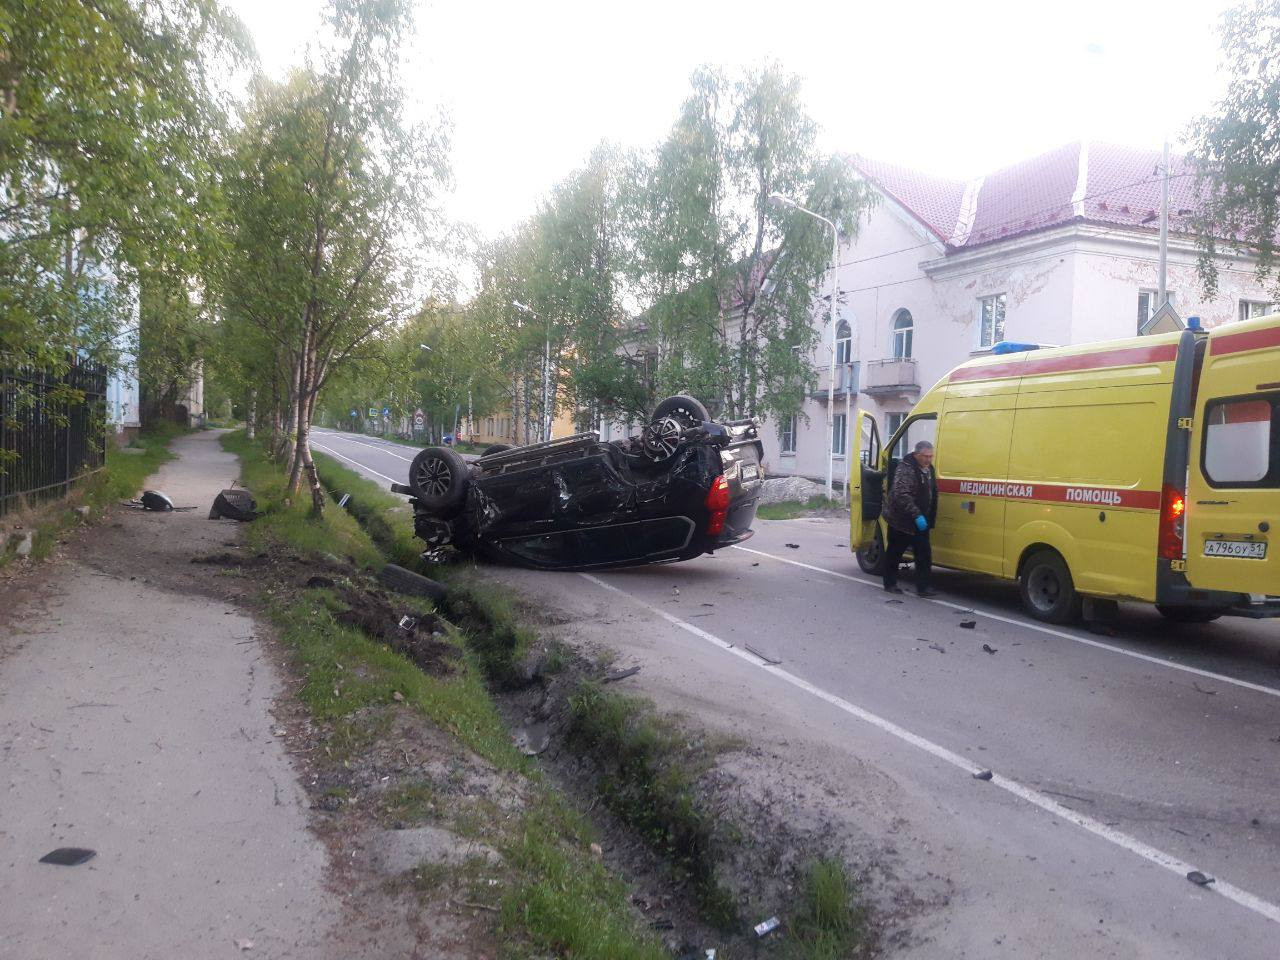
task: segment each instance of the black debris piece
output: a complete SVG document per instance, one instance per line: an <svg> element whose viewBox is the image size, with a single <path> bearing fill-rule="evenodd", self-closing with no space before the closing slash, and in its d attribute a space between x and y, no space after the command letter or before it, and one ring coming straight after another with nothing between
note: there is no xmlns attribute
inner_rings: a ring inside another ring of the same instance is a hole
<svg viewBox="0 0 1280 960"><path fill-rule="evenodd" d="M1186 874L1186 878L1197 885L1206 886L1215 882L1215 878L1208 876L1200 871L1196 870L1192 870Z"/></svg>
<svg viewBox="0 0 1280 960"><path fill-rule="evenodd" d="M335 584L334 580L328 577L320 576L316 575L311 577L306 580L304 586L307 588L332 588Z"/></svg>
<svg viewBox="0 0 1280 960"><path fill-rule="evenodd" d="M759 562L753 562L751 565L754 567L758 567L760 565Z"/></svg>
<svg viewBox="0 0 1280 960"><path fill-rule="evenodd" d="M70 866L76 866L84 863L96 856L96 851L87 848L66 847L55 849L40 858L39 862L53 865Z"/></svg>
<svg viewBox="0 0 1280 960"><path fill-rule="evenodd" d="M992 647L989 644L985 643L982 646L983 651L989 654L995 654L997 651L997 649Z"/></svg>
<svg viewBox="0 0 1280 960"><path fill-rule="evenodd" d="M258 516L256 502L247 490L231 488L222 490L215 498L209 514L209 519L219 519L224 518L242 522L252 521Z"/></svg>
<svg viewBox="0 0 1280 960"><path fill-rule="evenodd" d="M773 665L779 665L782 661L771 655L763 652L750 644L743 644L744 648L764 661L768 664Z"/></svg>
<svg viewBox="0 0 1280 960"><path fill-rule="evenodd" d="M887 604L902 604L904 601L900 599L888 599L884 601Z"/></svg>
<svg viewBox="0 0 1280 960"><path fill-rule="evenodd" d="M785 543L784 546L791 549L799 549L799 544L793 543Z"/></svg>
<svg viewBox="0 0 1280 960"><path fill-rule="evenodd" d="M602 682L608 683L622 680L637 674L641 669L640 665L634 665L627 668L611 672L604 677Z"/></svg>
<svg viewBox="0 0 1280 960"><path fill-rule="evenodd" d="M377 575L378 581L391 590L409 595L425 597L434 601L441 601L447 592L442 584L395 564L387 564Z"/></svg>
<svg viewBox="0 0 1280 960"><path fill-rule="evenodd" d="M959 622L959 627L965 629L974 629L976 626L976 621L972 620L967 620Z"/></svg>
<svg viewBox="0 0 1280 960"><path fill-rule="evenodd" d="M939 644L935 643L930 643L929 645L930 649L932 649L940 653L945 654L947 650Z"/></svg>
<svg viewBox="0 0 1280 960"><path fill-rule="evenodd" d="M989 781L993 779L993 772L988 769L973 773L972 775L974 779L985 781Z"/></svg>
<svg viewBox="0 0 1280 960"><path fill-rule="evenodd" d="M174 507L172 500L165 494L161 492L153 490L145 490L140 499L141 504L144 509L153 511L162 512L172 511Z"/></svg>

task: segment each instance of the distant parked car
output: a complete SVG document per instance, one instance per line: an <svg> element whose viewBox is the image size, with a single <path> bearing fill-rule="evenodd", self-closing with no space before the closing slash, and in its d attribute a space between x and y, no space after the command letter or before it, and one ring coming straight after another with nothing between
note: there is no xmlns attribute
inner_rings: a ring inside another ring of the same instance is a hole
<svg viewBox="0 0 1280 960"><path fill-rule="evenodd" d="M594 432L525 446L492 445L470 465L445 445L422 450L412 461L408 484L394 484L392 490L412 497L416 533L432 550L447 545L488 559L544 569L578 569L626 566L685 560L750 538L761 479L762 447L754 420L714 423L700 401L678 395L662 401L639 437L602 443Z"/></svg>

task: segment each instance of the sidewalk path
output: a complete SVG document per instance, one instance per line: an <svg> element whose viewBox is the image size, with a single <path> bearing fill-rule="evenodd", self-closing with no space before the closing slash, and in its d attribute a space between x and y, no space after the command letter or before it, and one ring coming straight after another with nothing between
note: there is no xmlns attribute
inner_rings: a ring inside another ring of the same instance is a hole
<svg viewBox="0 0 1280 960"><path fill-rule="evenodd" d="M160 514L117 508L108 520L81 533L65 558L38 572L30 589L6 588L0 607L0 959L9 960L79 957L113 960L234 957L305 958L318 955L338 913L324 885L326 858L323 843L308 831L306 802L270 714L282 681L255 637L255 623L230 601L229 583L212 568L191 566L190 558L221 549L238 534L234 524L206 519L213 496L239 474L237 464L211 430L176 440L177 458L149 481L191 512ZM59 867L36 862L47 852L62 845L94 848L98 856L80 867Z"/></svg>

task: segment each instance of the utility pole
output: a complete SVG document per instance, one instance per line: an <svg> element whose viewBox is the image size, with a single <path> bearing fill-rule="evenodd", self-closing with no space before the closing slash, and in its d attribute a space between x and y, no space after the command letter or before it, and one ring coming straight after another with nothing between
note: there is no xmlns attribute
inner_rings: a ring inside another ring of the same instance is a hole
<svg viewBox="0 0 1280 960"><path fill-rule="evenodd" d="M1169 180L1169 141L1165 139L1162 150L1161 177L1161 200L1159 244L1158 292L1156 309L1162 308L1167 301L1167 253L1169 200L1168 196Z"/></svg>

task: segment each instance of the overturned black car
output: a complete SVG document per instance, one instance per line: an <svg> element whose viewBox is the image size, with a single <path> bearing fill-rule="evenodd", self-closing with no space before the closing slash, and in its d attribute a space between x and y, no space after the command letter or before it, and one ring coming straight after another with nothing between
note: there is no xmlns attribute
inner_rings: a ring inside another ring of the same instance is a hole
<svg viewBox="0 0 1280 960"><path fill-rule="evenodd" d="M760 488L762 447L755 421L713 422L701 402L681 395L660 402L640 436L602 443L594 432L519 447L493 446L471 464L446 446L424 449L412 461L408 485L394 484L392 490L410 496L415 516L415 532L433 552L447 545L485 559L544 569L589 569L685 560L750 538Z"/></svg>

